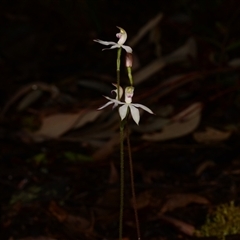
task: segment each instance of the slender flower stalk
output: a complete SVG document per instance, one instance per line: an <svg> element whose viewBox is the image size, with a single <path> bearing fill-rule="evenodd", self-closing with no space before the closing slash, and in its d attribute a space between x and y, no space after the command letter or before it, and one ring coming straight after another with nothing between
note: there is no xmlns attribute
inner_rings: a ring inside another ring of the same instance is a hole
<svg viewBox="0 0 240 240"><path fill-rule="evenodd" d="M116 71L117 75L117 96L118 96L117 100L120 100L121 97L119 97L120 95L119 88L120 90L120 72L121 56L121 52L122 48L119 48L117 54L117 63L116 61L117 67Z"/></svg>
<svg viewBox="0 0 240 240"><path fill-rule="evenodd" d="M121 121L120 124L120 201L119 218L119 240L122 240L123 228L123 219L124 201L124 130L125 122Z"/></svg>
<svg viewBox="0 0 240 240"><path fill-rule="evenodd" d="M134 176L133 167L132 154L131 150L130 135L129 127L130 126L126 125L126 134L127 144L128 154L129 162L130 176L131 186L132 198L132 202L135 218L137 234L138 240L142 239L141 238L139 222L137 207L137 204L135 191Z"/></svg>
<svg viewBox="0 0 240 240"><path fill-rule="evenodd" d="M129 81L131 86L133 86L133 82L132 71L133 58L132 53L126 53L126 55L125 64L127 69Z"/></svg>

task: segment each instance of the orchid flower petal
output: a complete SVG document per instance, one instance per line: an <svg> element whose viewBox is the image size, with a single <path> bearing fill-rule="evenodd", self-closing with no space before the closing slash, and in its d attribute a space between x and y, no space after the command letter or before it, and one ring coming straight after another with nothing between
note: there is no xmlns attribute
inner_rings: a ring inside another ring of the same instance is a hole
<svg viewBox="0 0 240 240"><path fill-rule="evenodd" d="M118 89L110 91L113 92L117 93L116 94L116 98L117 100L120 99L121 99L121 98L123 94L123 89L119 84L119 98L118 96ZM117 89L118 87L118 85L113 83L111 84L116 87Z"/></svg>
<svg viewBox="0 0 240 240"><path fill-rule="evenodd" d="M124 45L121 45L121 46L126 52L131 53L133 52L132 48L128 46Z"/></svg>
<svg viewBox="0 0 240 240"><path fill-rule="evenodd" d="M140 115L139 111L134 105L130 104L129 105L130 111L133 119L138 126L140 119Z"/></svg>
<svg viewBox="0 0 240 240"><path fill-rule="evenodd" d="M106 50L110 50L115 48L119 48L121 47L117 44L114 45L109 48L106 48L102 49L102 51Z"/></svg>
<svg viewBox="0 0 240 240"><path fill-rule="evenodd" d="M97 109L98 110L100 110L106 107L111 104L113 104L113 102L107 102L107 103Z"/></svg>
<svg viewBox="0 0 240 240"><path fill-rule="evenodd" d="M114 99L118 100L121 99L121 98L123 94L123 90L121 86L119 84L119 88L118 89L118 85L113 83L111 84L117 88L116 90L112 90L111 93L115 92L116 94L116 98ZM118 105L118 103L114 103L113 108L113 109L117 107ZM118 95L119 92L119 97Z"/></svg>
<svg viewBox="0 0 240 240"><path fill-rule="evenodd" d="M127 35L126 31L122 28L117 26L117 27L120 31L121 32L117 34L117 36L119 39L118 43L119 45L123 45L127 39Z"/></svg>
<svg viewBox="0 0 240 240"><path fill-rule="evenodd" d="M118 44L116 44L112 46L108 49L120 48L121 46Z"/></svg>
<svg viewBox="0 0 240 240"><path fill-rule="evenodd" d="M115 103L122 105L126 104L118 100L110 98L106 96L103 96L110 101L110 102Z"/></svg>
<svg viewBox="0 0 240 240"><path fill-rule="evenodd" d="M122 121L125 117L126 117L128 108L128 104L125 104L119 108L119 114Z"/></svg>
<svg viewBox="0 0 240 240"><path fill-rule="evenodd" d="M152 111L152 110L145 106L141 104L132 104L132 106L134 106L138 108L141 108L146 111L150 113L150 114L154 114Z"/></svg>
<svg viewBox="0 0 240 240"><path fill-rule="evenodd" d="M94 39L96 40L92 40L99 43L103 45L116 45L117 43L109 41L105 41L98 39Z"/></svg>

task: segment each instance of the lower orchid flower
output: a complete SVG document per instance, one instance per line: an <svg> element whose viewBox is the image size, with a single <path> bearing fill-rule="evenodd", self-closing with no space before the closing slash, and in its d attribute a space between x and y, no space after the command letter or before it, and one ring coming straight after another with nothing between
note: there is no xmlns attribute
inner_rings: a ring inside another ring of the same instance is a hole
<svg viewBox="0 0 240 240"><path fill-rule="evenodd" d="M112 104L114 104L114 108L115 107L118 105L122 105L123 106L119 107L119 114L122 121L127 115L129 108L132 117L136 124L138 125L140 120L140 113L138 108L140 108L150 113L151 114L153 114L152 110L142 104L132 103L132 99L134 92L134 87L130 86L125 88L125 102L122 102L116 99L113 99L109 97L105 96L104 97L110 101L108 102L99 108L97 109L100 110ZM122 89L119 85L119 93ZM113 90L116 92L117 94L117 90Z"/></svg>

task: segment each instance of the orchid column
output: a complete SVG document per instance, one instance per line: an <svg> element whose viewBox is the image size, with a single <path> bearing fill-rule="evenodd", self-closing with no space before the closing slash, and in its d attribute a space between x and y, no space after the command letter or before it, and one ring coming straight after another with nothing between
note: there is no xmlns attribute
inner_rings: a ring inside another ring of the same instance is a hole
<svg viewBox="0 0 240 240"><path fill-rule="evenodd" d="M128 130L128 118L130 115L138 126L140 119L140 112L138 108L140 108L152 114L154 113L147 107L141 104L136 103L132 103L132 98L134 94L134 84L132 74L132 48L123 44L127 39L127 34L125 30L120 27L116 27L121 31L115 35L119 38L118 42L103 41L98 39L94 41L104 45L110 45L111 47L106 49L111 49L118 48L117 55L117 64L116 68L117 74L117 83L113 85L117 88L111 92L115 92L116 96L117 97L113 98L103 96L109 101L98 109L98 111L112 104L114 108L118 107L118 110L120 118L120 205L119 228L119 240L122 240L123 218L124 192L124 132L125 128ZM123 48L126 52L126 66L128 74L129 81L129 85L125 89L124 103L121 100L123 94L123 90L120 84L120 72L121 54ZM134 188L134 184L132 162L131 149L129 136L129 132L127 131L127 136L128 154L130 166L132 192L136 222L136 226L137 230L138 240L140 240L140 233L137 214L135 193Z"/></svg>

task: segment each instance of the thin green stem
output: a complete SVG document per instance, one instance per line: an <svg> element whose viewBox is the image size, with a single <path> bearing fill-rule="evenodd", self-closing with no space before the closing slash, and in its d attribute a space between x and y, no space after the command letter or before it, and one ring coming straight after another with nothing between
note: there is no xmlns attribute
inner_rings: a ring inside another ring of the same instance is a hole
<svg viewBox="0 0 240 240"><path fill-rule="evenodd" d="M120 66L121 52L122 48L118 48L117 57L117 71L120 72Z"/></svg>
<svg viewBox="0 0 240 240"><path fill-rule="evenodd" d="M137 235L138 240L141 240L140 228L139 221L138 213L137 208L136 197L135 190L134 177L133 168L132 155L130 139L130 136L128 124L126 126L126 133L128 153L129 162L130 176L131 186L132 196L133 210L134 208L135 221L136 225Z"/></svg>
<svg viewBox="0 0 240 240"><path fill-rule="evenodd" d="M120 122L120 205L119 222L119 240L122 240L123 226L123 218L124 200L124 122Z"/></svg>
<svg viewBox="0 0 240 240"><path fill-rule="evenodd" d="M124 200L124 122L120 121L120 203L119 222L119 240L122 240L123 230L123 218ZM117 60L116 65L117 63L117 92L118 100L120 100L120 73L121 55L121 48L119 48L117 54Z"/></svg>
<svg viewBox="0 0 240 240"><path fill-rule="evenodd" d="M118 100L120 100L120 96L119 91L120 87L119 89L120 85L120 72L121 58L121 52L122 48L118 48L117 57L117 90Z"/></svg>
<svg viewBox="0 0 240 240"><path fill-rule="evenodd" d="M128 76L129 80L131 86L133 86L133 81L132 72L132 68L131 67L127 67Z"/></svg>

